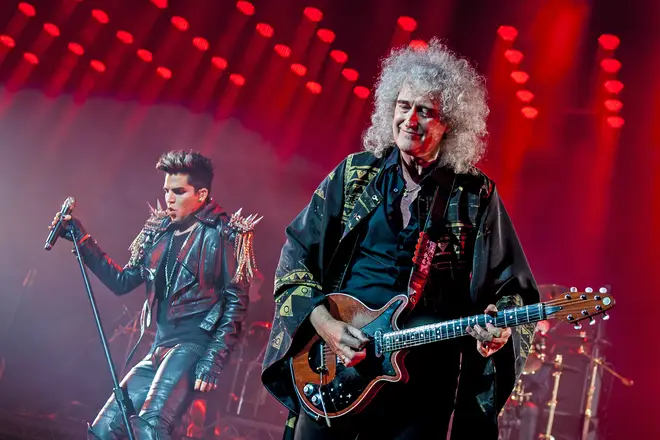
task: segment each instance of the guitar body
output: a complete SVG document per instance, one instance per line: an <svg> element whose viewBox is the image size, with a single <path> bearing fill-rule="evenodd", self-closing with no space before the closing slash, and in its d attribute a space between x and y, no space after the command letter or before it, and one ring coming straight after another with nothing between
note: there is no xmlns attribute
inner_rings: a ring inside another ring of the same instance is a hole
<svg viewBox="0 0 660 440"><path fill-rule="evenodd" d="M305 410L315 418L324 417L333 418L359 412L369 403L384 384L394 382L407 381L408 376L402 361L408 349L382 353L377 344L371 343L366 346L366 358L353 367L345 367L318 335L313 338L297 353L293 356L290 364L293 382L300 400ZM404 295L396 296L380 309L372 309L353 297L342 293L327 294L329 311L333 317L360 329L374 342L374 335L399 330L397 323L398 318L408 305L408 298Z"/></svg>

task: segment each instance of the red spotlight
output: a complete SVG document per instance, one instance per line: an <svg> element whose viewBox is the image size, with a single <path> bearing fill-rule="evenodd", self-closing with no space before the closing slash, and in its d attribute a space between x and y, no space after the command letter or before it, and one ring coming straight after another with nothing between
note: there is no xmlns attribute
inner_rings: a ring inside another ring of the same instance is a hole
<svg viewBox="0 0 660 440"><path fill-rule="evenodd" d="M609 99L604 101L604 105L607 110L611 112L618 112L622 109L623 105L621 101L617 99Z"/></svg>
<svg viewBox="0 0 660 440"><path fill-rule="evenodd" d="M521 51L512 49L509 49L505 51L504 55L507 60L511 63L517 65L521 63L524 57Z"/></svg>
<svg viewBox="0 0 660 440"><path fill-rule="evenodd" d="M357 81L359 77L359 73L356 70L348 68L346 68L342 70L342 75L349 81L353 82Z"/></svg>
<svg viewBox="0 0 660 440"><path fill-rule="evenodd" d="M248 1L238 1L236 5L237 10L239 10L243 15L250 16L254 15L255 11L254 5Z"/></svg>
<svg viewBox="0 0 660 440"><path fill-rule="evenodd" d="M147 50L145 49L138 49L136 53L139 58L146 62L151 62L153 59L153 54Z"/></svg>
<svg viewBox="0 0 660 440"><path fill-rule="evenodd" d="M229 80L234 84L239 87L242 87L245 83L245 79L242 75L234 73L230 75Z"/></svg>
<svg viewBox="0 0 660 440"><path fill-rule="evenodd" d="M412 32L416 29L417 25L417 22L412 17L404 16L400 16L397 21L397 25L403 30L407 32Z"/></svg>
<svg viewBox="0 0 660 440"><path fill-rule="evenodd" d="M535 119L538 115L538 111L536 108L527 106L528 107L522 107L521 112L525 118L530 119Z"/></svg>
<svg viewBox="0 0 660 440"><path fill-rule="evenodd" d="M291 53L291 49L288 46L280 44L276 44L274 47L275 52L282 58L286 58L290 57Z"/></svg>
<svg viewBox="0 0 660 440"><path fill-rule="evenodd" d="M305 17L307 17L310 21L315 22L319 22L321 21L323 17L323 13L318 9L313 7L306 7L303 12Z"/></svg>
<svg viewBox="0 0 660 440"><path fill-rule="evenodd" d="M421 40L411 40L409 44L410 47L415 50L422 50L427 49L428 45L425 41Z"/></svg>
<svg viewBox="0 0 660 440"><path fill-rule="evenodd" d="M612 94L617 94L621 92L621 91L624 87L623 83L617 80L609 80L604 82L604 87L606 91Z"/></svg>
<svg viewBox="0 0 660 440"><path fill-rule="evenodd" d="M172 73L171 70L165 67L161 66L159 66L156 71L158 75L165 79L169 79L172 77Z"/></svg>
<svg viewBox="0 0 660 440"><path fill-rule="evenodd" d="M4 44L3 45L8 47L11 48L15 47L15 42L13 38L7 35L0 35L0 43Z"/></svg>
<svg viewBox="0 0 660 440"><path fill-rule="evenodd" d="M528 81L529 77L529 76L526 72L522 71L513 71L510 75L513 80L518 84L524 84Z"/></svg>
<svg viewBox="0 0 660 440"><path fill-rule="evenodd" d="M293 63L290 68L292 72L301 77L305 75L307 71L307 69L304 65L296 63Z"/></svg>
<svg viewBox="0 0 660 440"><path fill-rule="evenodd" d="M34 53L26 52L23 54L23 58L29 63L35 65L39 63L39 59L38 58Z"/></svg>
<svg viewBox="0 0 660 440"><path fill-rule="evenodd" d="M45 32L52 36L52 37L56 37L60 35L60 33L59 28L55 25L51 23L45 23L43 26Z"/></svg>
<svg viewBox="0 0 660 440"><path fill-rule="evenodd" d="M194 37L192 41L194 46L201 51L207 51L209 47L209 41L201 37Z"/></svg>
<svg viewBox="0 0 660 440"><path fill-rule="evenodd" d="M152 3L157 7L161 9L163 9L167 8L168 4L168 1L166 0L151 0Z"/></svg>
<svg viewBox="0 0 660 440"><path fill-rule="evenodd" d="M330 55L336 62L342 64L348 61L348 55L344 52L340 50L331 50Z"/></svg>
<svg viewBox="0 0 660 440"><path fill-rule="evenodd" d="M214 66L220 70L225 70L228 64L227 61L223 58L222 57L214 56L211 61Z"/></svg>
<svg viewBox="0 0 660 440"><path fill-rule="evenodd" d="M36 15L36 11L34 7L30 4L25 2L22 2L18 4L18 8L20 12L29 17L32 17Z"/></svg>
<svg viewBox="0 0 660 440"><path fill-rule="evenodd" d="M501 38L506 41L510 41L510 42L514 41L518 34L518 32L516 28L512 26L509 26L503 25L499 27L497 32L500 37Z"/></svg>
<svg viewBox="0 0 660 440"><path fill-rule="evenodd" d="M109 18L107 14L103 11L98 9L94 9L93 11L92 9L92 15L98 22L102 24L106 24L109 22Z"/></svg>
<svg viewBox="0 0 660 440"><path fill-rule="evenodd" d="M79 44L74 42L70 42L68 45L68 50L75 54L75 55L82 56L84 53L84 48Z"/></svg>
<svg viewBox="0 0 660 440"><path fill-rule="evenodd" d="M328 29L320 29L316 32L320 40L324 42L329 44L333 42L335 38L335 33L332 31Z"/></svg>
<svg viewBox="0 0 660 440"><path fill-rule="evenodd" d="M529 103L534 99L534 95L531 91L527 90L518 90L516 93L516 97L521 101L525 103Z"/></svg>
<svg viewBox="0 0 660 440"><path fill-rule="evenodd" d="M620 128L624 125L625 121L622 117L618 116L611 116L607 118L607 123L613 128Z"/></svg>
<svg viewBox="0 0 660 440"><path fill-rule="evenodd" d="M273 27L265 23L259 23L256 25L256 29L259 34L266 38L270 38L274 35L274 31Z"/></svg>
<svg viewBox="0 0 660 440"><path fill-rule="evenodd" d="M600 64L602 69L606 72L609 73L616 73L620 70L621 66L621 64L618 60L611 58L607 58L602 60Z"/></svg>
<svg viewBox="0 0 660 440"><path fill-rule="evenodd" d="M361 99L366 99L369 95L370 92L368 88L361 86L356 86L353 91L356 96Z"/></svg>
<svg viewBox="0 0 660 440"><path fill-rule="evenodd" d="M620 41L618 37L614 35L610 34L602 34L598 39L600 45L603 49L612 51L618 48Z"/></svg>
<svg viewBox="0 0 660 440"><path fill-rule="evenodd" d="M313 94L320 94L322 90L322 86L318 83L316 82L310 81L306 83L306 88Z"/></svg>
<svg viewBox="0 0 660 440"><path fill-rule="evenodd" d="M121 41L126 44L132 44L134 40L134 39L133 35L128 32L121 30L116 33L116 37Z"/></svg>
<svg viewBox="0 0 660 440"><path fill-rule="evenodd" d="M189 24L187 20L184 18L179 16L175 16L171 18L171 22L174 27L181 31L185 31L189 28Z"/></svg>
<svg viewBox="0 0 660 440"><path fill-rule="evenodd" d="M105 72L106 67L105 66L101 61L97 60L91 60L90 63L91 68L100 73L101 73Z"/></svg>

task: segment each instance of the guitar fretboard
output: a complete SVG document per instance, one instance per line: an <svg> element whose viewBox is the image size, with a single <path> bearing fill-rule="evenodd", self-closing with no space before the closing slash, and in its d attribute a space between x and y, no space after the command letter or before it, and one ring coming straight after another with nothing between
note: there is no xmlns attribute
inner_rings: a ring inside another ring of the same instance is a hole
<svg viewBox="0 0 660 440"><path fill-rule="evenodd" d="M456 338L468 335L466 328L477 324L485 329L487 322L499 328L514 327L547 319L548 314L543 303L536 304L499 311L496 316L483 314L432 324L382 334L383 351L389 352L433 342Z"/></svg>

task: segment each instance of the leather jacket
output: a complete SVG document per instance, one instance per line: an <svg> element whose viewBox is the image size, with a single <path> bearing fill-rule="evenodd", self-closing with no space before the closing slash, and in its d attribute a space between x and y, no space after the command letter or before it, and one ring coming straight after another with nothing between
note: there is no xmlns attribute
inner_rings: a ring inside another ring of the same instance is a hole
<svg viewBox="0 0 660 440"><path fill-rule="evenodd" d="M214 334L211 352L206 356L218 369L222 369L239 336L248 306L249 276L239 276L235 245L243 231L232 226L231 218L217 203L211 201L194 215L199 224L192 232L177 260L181 266L173 285L168 314L168 318L180 318L202 313L207 313L199 327ZM147 298L143 307L141 319L141 335L126 362L131 358L151 320L152 311L155 305L155 275L163 262L167 244L167 231L172 221L166 216L155 230L154 238L144 249L140 259L121 267L102 251L96 241L88 239L83 242L81 249L83 260L93 273L116 295L126 294L145 282Z"/></svg>

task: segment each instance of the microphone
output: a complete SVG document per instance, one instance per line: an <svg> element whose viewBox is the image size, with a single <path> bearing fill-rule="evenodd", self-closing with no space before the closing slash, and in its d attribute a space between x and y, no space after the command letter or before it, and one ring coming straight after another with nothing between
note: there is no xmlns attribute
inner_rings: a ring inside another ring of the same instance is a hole
<svg viewBox="0 0 660 440"><path fill-rule="evenodd" d="M44 246L45 250L51 250L58 238L62 228L63 218L65 215L69 215L72 213L75 206L75 199L72 197L68 197L64 202L61 207L60 216L55 226L51 229Z"/></svg>

